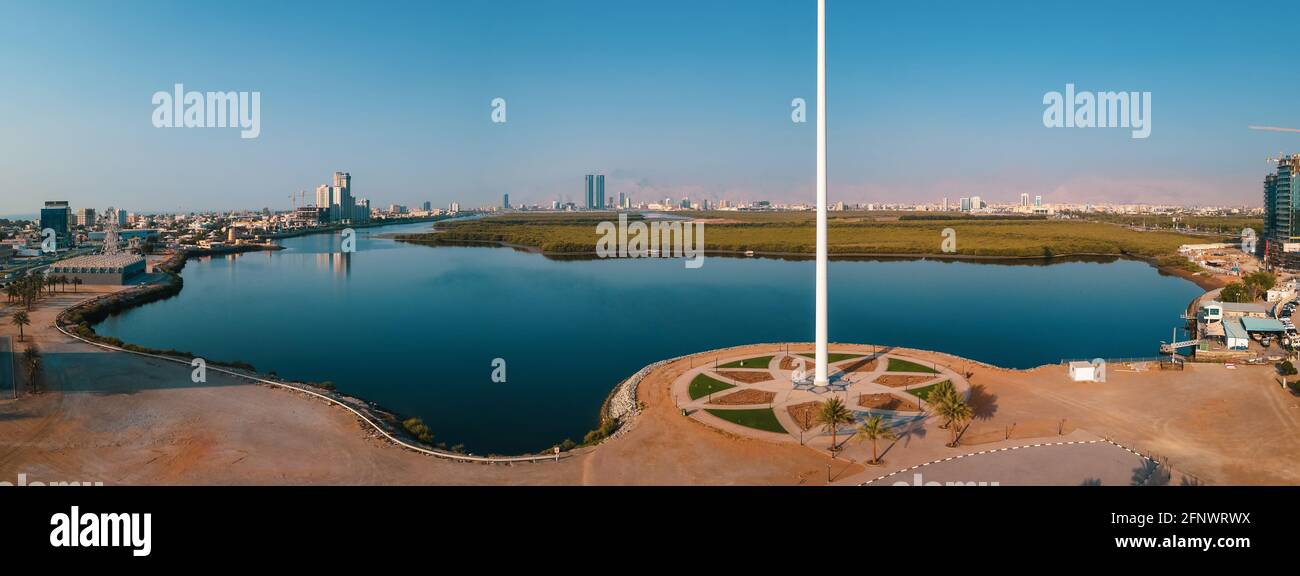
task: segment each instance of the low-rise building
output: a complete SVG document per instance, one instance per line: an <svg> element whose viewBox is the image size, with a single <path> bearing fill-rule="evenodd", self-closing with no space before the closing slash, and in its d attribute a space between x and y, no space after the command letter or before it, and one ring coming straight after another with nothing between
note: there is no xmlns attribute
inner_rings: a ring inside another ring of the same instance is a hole
<svg viewBox="0 0 1300 576"><path fill-rule="evenodd" d="M145 259L139 255L129 254L113 254L111 255L97 255L81 256L59 261L51 265L47 274L80 279L83 284L108 285L124 285L133 277L145 271Z"/></svg>

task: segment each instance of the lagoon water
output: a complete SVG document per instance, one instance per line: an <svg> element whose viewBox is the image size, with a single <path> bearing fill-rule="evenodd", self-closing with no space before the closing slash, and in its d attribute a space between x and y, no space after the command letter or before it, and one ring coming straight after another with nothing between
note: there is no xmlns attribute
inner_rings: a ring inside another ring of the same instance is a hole
<svg viewBox="0 0 1300 576"><path fill-rule="evenodd" d="M334 381L340 390L427 422L442 442L465 445L471 452L511 454L544 449L568 437L577 441L596 424L599 405L613 386L651 362L692 352L749 343L811 340L813 332L813 262L709 257L701 269L687 270L679 259L561 261L505 248L418 246L375 237L381 233L428 229L428 223L361 230L356 254L340 255L337 233L286 239L284 251L192 260L185 266L182 294L105 320L95 330L139 345L189 351L209 359L245 361L293 380ZM1007 367L1026 368L1070 358L1154 356L1200 288L1137 261L1030 265L920 261L830 262L830 339L834 341L873 343L939 350ZM507 361L506 383L491 380L495 357Z"/></svg>

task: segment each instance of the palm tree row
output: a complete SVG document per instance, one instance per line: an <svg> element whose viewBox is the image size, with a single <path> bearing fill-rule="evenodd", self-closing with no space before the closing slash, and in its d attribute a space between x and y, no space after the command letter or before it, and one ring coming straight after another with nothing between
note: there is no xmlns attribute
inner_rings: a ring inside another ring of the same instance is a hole
<svg viewBox="0 0 1300 576"><path fill-rule="evenodd" d="M43 293L53 294L56 289L61 287L64 292L70 284L75 292L78 286L84 283L80 278L61 275L54 276L31 275L16 280L5 287L5 294L9 302L19 301L26 309L31 310Z"/></svg>

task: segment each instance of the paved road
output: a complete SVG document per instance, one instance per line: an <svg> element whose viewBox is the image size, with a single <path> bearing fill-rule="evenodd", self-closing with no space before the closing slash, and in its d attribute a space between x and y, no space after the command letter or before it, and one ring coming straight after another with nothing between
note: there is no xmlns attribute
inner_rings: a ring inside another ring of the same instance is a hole
<svg viewBox="0 0 1300 576"><path fill-rule="evenodd" d="M0 393L4 393L6 397L13 397L14 375L14 368L12 350L11 337L7 336L0 336Z"/></svg>

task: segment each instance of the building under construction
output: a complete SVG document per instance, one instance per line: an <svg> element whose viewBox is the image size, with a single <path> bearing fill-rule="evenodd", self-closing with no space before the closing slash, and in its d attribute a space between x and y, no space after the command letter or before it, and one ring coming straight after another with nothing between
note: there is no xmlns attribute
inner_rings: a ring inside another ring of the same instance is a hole
<svg viewBox="0 0 1300 576"><path fill-rule="evenodd" d="M1300 212L1300 182L1296 182L1300 174L1300 153L1269 159L1277 164L1276 172L1266 175L1264 182L1264 234L1259 247L1266 262L1276 268L1300 270Z"/></svg>

